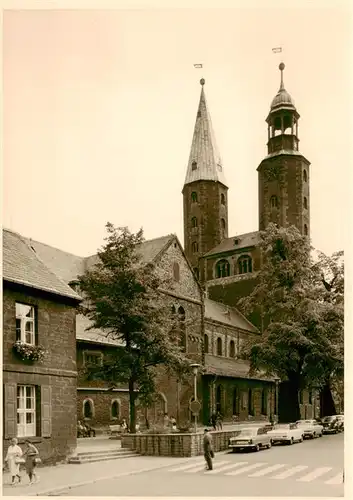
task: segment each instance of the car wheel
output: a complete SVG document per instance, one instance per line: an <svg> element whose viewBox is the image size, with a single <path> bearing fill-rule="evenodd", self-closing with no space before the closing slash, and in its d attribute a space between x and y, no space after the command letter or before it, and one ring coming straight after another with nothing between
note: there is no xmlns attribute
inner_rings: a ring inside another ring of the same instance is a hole
<svg viewBox="0 0 353 500"><path fill-rule="evenodd" d="M260 446L258 445L255 446L255 450L256 452L260 451Z"/></svg>
<svg viewBox="0 0 353 500"><path fill-rule="evenodd" d="M303 434L299 439L300 444L302 441L303 443L304 438Z"/></svg>
<svg viewBox="0 0 353 500"><path fill-rule="evenodd" d="M290 445L293 445L294 441L294 440L292 437L289 442Z"/></svg>
<svg viewBox="0 0 353 500"><path fill-rule="evenodd" d="M267 446L267 449L270 449L272 445L271 442L272 441L270 441Z"/></svg>

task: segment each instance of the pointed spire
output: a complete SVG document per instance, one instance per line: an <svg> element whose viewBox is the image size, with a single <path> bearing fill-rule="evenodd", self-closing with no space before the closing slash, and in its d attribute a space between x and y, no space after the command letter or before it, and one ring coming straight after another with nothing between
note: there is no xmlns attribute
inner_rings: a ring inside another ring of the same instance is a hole
<svg viewBox="0 0 353 500"><path fill-rule="evenodd" d="M212 126L211 118L208 109L204 89L205 81L203 78L199 81L202 87L198 109L189 159L186 176L184 185L201 180L211 180L220 182L227 186L223 170L222 161L217 146Z"/></svg>

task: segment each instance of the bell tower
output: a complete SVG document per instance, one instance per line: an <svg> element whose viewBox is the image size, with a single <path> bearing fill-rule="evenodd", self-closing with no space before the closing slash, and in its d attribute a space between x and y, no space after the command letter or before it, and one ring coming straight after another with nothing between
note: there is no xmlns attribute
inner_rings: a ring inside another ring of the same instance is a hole
<svg viewBox="0 0 353 500"><path fill-rule="evenodd" d="M186 176L183 189L184 249L187 257L193 268L196 275L201 278L201 271L199 267L199 258L220 243L223 239L228 237L228 189L224 175L222 161L217 146L204 91L205 79L200 79L201 92Z"/></svg>
<svg viewBox="0 0 353 500"><path fill-rule="evenodd" d="M300 116L290 95L285 89L283 79L284 63L280 63L279 67L281 74L280 87L271 104L270 111L266 121L268 125L268 140L267 145L268 153L257 169L258 173L259 205L259 229L264 230L268 224L272 222L284 227L294 224L303 235L310 236L310 197L309 186L310 174L309 169L310 163L299 151L298 123Z"/></svg>

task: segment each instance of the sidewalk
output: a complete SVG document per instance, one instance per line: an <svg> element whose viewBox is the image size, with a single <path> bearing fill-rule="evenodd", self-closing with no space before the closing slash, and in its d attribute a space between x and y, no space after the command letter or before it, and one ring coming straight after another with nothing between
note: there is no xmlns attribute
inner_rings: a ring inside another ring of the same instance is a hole
<svg viewBox="0 0 353 500"><path fill-rule="evenodd" d="M22 484L17 484L12 487L9 483L11 480L8 473L3 473L3 496L46 496L50 493L68 489L74 486L84 485L105 479L110 479L135 473L158 469L172 465L181 463L185 463L186 458L174 457L151 457L139 456L137 457L100 462L89 463L77 465L69 464L65 464L49 467L38 468L37 472L40 478L40 482L29 486L29 481L24 471L21 472L22 478ZM191 457L187 459L192 461L201 457Z"/></svg>

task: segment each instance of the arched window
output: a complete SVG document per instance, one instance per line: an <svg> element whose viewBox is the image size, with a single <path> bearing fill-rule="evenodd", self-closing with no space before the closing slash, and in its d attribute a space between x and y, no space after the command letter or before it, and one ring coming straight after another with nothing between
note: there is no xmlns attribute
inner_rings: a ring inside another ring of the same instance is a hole
<svg viewBox="0 0 353 500"><path fill-rule="evenodd" d="M199 278L199 270L196 266L194 269L193 267L193 270L198 280Z"/></svg>
<svg viewBox="0 0 353 500"><path fill-rule="evenodd" d="M267 389L263 388L265 389L262 389L261 398L261 414L263 415L267 415Z"/></svg>
<svg viewBox="0 0 353 500"><path fill-rule="evenodd" d="M192 169L193 171L197 169L197 163L198 162L194 161L192 163Z"/></svg>
<svg viewBox="0 0 353 500"><path fill-rule="evenodd" d="M179 344L183 351L187 350L186 349L186 335L185 316L185 312L184 308L180 306L178 309L178 317L179 337Z"/></svg>
<svg viewBox="0 0 353 500"><path fill-rule="evenodd" d="M308 207L307 199L305 196L303 202L304 200L304 208L307 209Z"/></svg>
<svg viewBox="0 0 353 500"><path fill-rule="evenodd" d="M303 174L304 182L307 182L307 171L305 170L304 169Z"/></svg>
<svg viewBox="0 0 353 500"><path fill-rule="evenodd" d="M246 256L241 256L238 260L238 270L239 274L251 273L252 271L252 260L250 256L244 255Z"/></svg>
<svg viewBox="0 0 353 500"><path fill-rule="evenodd" d="M83 403L83 417L86 419L92 419L94 415L94 408L93 401L90 399L86 399Z"/></svg>
<svg viewBox="0 0 353 500"><path fill-rule="evenodd" d="M253 416L254 412L253 401L253 394L252 389L249 389L248 392L248 414L252 416Z"/></svg>
<svg viewBox="0 0 353 500"><path fill-rule="evenodd" d="M224 218L221 218L221 226L222 230L225 230L226 224L226 222Z"/></svg>
<svg viewBox="0 0 353 500"><path fill-rule="evenodd" d="M223 352L222 354L222 340L219 336L217 339L217 355L222 356Z"/></svg>
<svg viewBox="0 0 353 500"><path fill-rule="evenodd" d="M225 205L225 197L224 193L221 193L221 204L224 205Z"/></svg>
<svg viewBox="0 0 353 500"><path fill-rule="evenodd" d="M111 403L111 418L114 419L120 419L120 406L121 408L120 400L116 399L113 399Z"/></svg>
<svg viewBox="0 0 353 500"><path fill-rule="evenodd" d="M193 203L196 203L198 201L198 197L196 192L192 192L191 195L191 199Z"/></svg>
<svg viewBox="0 0 353 500"><path fill-rule="evenodd" d="M270 201L270 205L272 209L277 208L278 208L278 200L277 196L273 195L272 197L271 195Z"/></svg>
<svg viewBox="0 0 353 500"><path fill-rule="evenodd" d="M196 217L192 217L191 221L192 227L192 228L196 228L198 226L198 222Z"/></svg>
<svg viewBox="0 0 353 500"><path fill-rule="evenodd" d="M180 268L178 263L176 262L174 262L173 265L173 279L178 282L180 281Z"/></svg>
<svg viewBox="0 0 353 500"><path fill-rule="evenodd" d="M308 234L308 227L305 223L304 225L304 235L307 236Z"/></svg>
<svg viewBox="0 0 353 500"><path fill-rule="evenodd" d="M198 244L197 242L193 242L192 245L192 251L194 254L198 252Z"/></svg>
<svg viewBox="0 0 353 500"><path fill-rule="evenodd" d="M209 341L208 336L206 333L204 336L204 351L205 353L209 353Z"/></svg>
<svg viewBox="0 0 353 500"><path fill-rule="evenodd" d="M218 278L230 276L230 266L229 262L225 259L221 259L223 260L218 261L216 265L216 277Z"/></svg>
<svg viewBox="0 0 353 500"><path fill-rule="evenodd" d="M234 358L235 356L235 344L233 340L230 341L229 353L230 357Z"/></svg>

